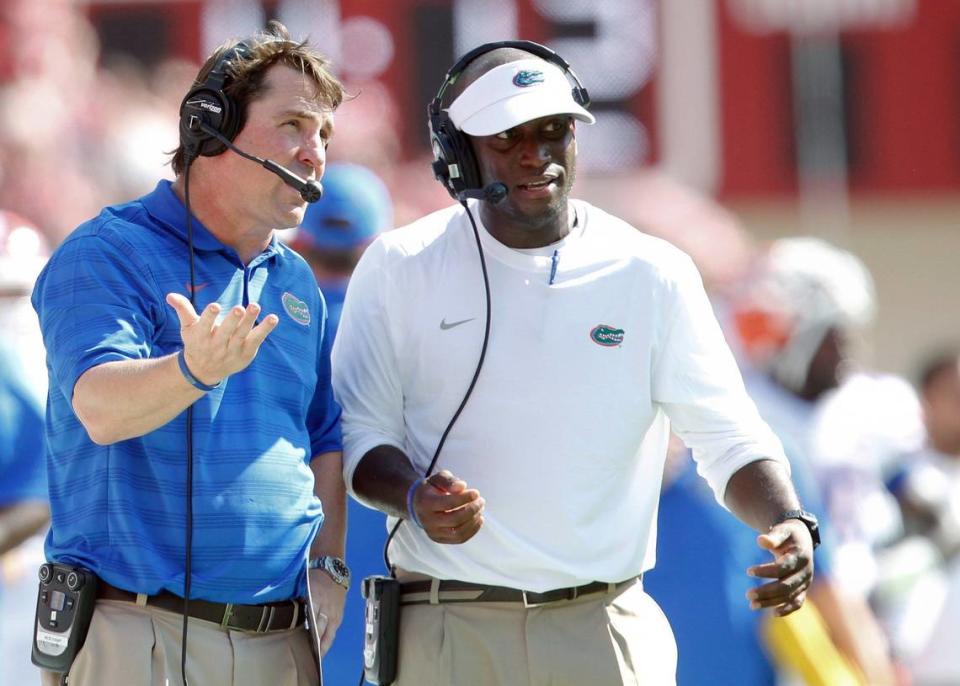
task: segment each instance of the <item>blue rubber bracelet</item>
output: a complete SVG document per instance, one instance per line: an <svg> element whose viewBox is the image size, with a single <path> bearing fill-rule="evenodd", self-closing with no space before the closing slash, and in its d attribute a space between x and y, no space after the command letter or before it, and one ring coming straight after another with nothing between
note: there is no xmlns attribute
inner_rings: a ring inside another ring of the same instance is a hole
<svg viewBox="0 0 960 686"><path fill-rule="evenodd" d="M413 507L413 497L418 487L426 480L422 477L413 482L413 483L408 490L407 497L407 506L408 518L420 528L424 528L417 515Z"/></svg>
<svg viewBox="0 0 960 686"><path fill-rule="evenodd" d="M220 387L224 383L222 379L214 385L209 385L202 382L194 376L188 367L185 358L185 354L182 348L177 355L177 359L180 370L184 377L192 386L201 391L208 392Z"/></svg>

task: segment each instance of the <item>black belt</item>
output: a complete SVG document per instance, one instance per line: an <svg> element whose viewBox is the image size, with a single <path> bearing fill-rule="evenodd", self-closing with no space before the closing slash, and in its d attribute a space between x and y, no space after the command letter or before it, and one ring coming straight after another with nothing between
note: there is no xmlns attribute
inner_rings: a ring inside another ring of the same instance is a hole
<svg viewBox="0 0 960 686"><path fill-rule="evenodd" d="M190 599L188 616L217 624L224 628L262 633L289 630L302 625L306 617L305 608L299 600L290 600L257 605L225 604L196 599ZM184 599L168 591L162 591L158 594L146 596L146 605L182 614L184 605ZM114 587L100 579L98 583L98 598L132 602L137 603L138 594Z"/></svg>
<svg viewBox="0 0 960 686"><path fill-rule="evenodd" d="M575 587L561 588L538 593L506 587L478 584L454 580L431 580L413 581L400 584L400 600L402 605L461 602L511 602L522 603L526 608L564 600L572 600L592 594L614 592L643 579L641 574L620 582L612 583L597 581Z"/></svg>

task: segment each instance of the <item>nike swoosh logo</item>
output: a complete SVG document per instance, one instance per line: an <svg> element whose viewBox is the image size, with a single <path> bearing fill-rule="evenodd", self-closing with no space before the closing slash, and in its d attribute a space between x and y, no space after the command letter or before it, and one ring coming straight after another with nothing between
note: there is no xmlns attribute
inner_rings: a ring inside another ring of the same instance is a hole
<svg viewBox="0 0 960 686"><path fill-rule="evenodd" d="M190 282L185 284L185 289L189 295L192 289L194 294L198 292L209 285L207 282L200 283L191 288Z"/></svg>
<svg viewBox="0 0 960 686"><path fill-rule="evenodd" d="M447 323L444 318L441 322L440 326L441 330L447 330L468 322L472 321L476 318L471 318L453 322Z"/></svg>

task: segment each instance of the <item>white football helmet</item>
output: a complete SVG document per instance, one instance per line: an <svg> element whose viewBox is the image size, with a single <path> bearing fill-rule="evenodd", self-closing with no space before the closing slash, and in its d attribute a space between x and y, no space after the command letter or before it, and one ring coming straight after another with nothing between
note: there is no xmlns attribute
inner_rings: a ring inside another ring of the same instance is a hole
<svg viewBox="0 0 960 686"><path fill-rule="evenodd" d="M873 280L863 262L853 254L814 237L795 237L775 241L734 302L733 321L742 351L751 363L772 375L787 388L798 390L804 386L812 359L830 329L848 333L868 325L875 315L875 292Z"/></svg>

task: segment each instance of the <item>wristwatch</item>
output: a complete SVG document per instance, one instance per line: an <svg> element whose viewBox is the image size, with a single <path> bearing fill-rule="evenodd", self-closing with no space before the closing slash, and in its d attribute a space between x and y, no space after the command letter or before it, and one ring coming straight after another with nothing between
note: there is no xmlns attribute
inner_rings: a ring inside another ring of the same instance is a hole
<svg viewBox="0 0 960 686"><path fill-rule="evenodd" d="M821 539L819 529L819 523L815 515L802 509L800 510L792 510L784 512L776 523L781 523L789 519L796 519L802 522L809 530L812 540L814 549L820 545Z"/></svg>
<svg viewBox="0 0 960 686"><path fill-rule="evenodd" d="M308 565L308 569L320 569L324 571L338 584L342 586L346 589L349 589L351 578L351 573L349 568L342 558L325 555L319 557L310 559Z"/></svg>

